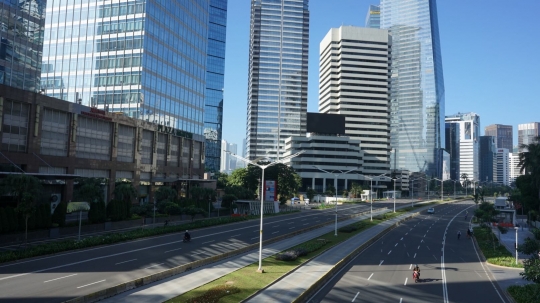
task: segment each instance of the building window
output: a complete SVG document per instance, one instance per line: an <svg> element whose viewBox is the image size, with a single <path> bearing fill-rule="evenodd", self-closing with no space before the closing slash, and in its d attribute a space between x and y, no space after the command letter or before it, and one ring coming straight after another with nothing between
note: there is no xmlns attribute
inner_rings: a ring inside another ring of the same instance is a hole
<svg viewBox="0 0 540 303"><path fill-rule="evenodd" d="M27 152L28 125L29 121L29 115L30 105L9 100L4 101L4 114L2 126L2 151L19 152Z"/></svg>
<svg viewBox="0 0 540 303"><path fill-rule="evenodd" d="M40 153L44 155L63 156L67 156L68 151L69 129L69 117L68 113L45 108L43 112L42 123L42 129Z"/></svg>
<svg viewBox="0 0 540 303"><path fill-rule="evenodd" d="M180 139L179 137L171 136L170 149L170 154L168 160L169 167L170 166L178 167L179 147Z"/></svg>
<svg viewBox="0 0 540 303"><path fill-rule="evenodd" d="M166 164L166 156L167 140L167 136L166 134L158 133L157 152L157 162L156 164L161 166L165 166Z"/></svg>
<svg viewBox="0 0 540 303"><path fill-rule="evenodd" d="M111 123L95 119L91 119L79 115L77 131L76 156L82 158L104 160L110 160L111 154Z"/></svg>
<svg viewBox="0 0 540 303"><path fill-rule="evenodd" d="M118 133L117 156L117 161L122 162L134 163L134 157L135 135L135 128L124 125L118 125Z"/></svg>
<svg viewBox="0 0 540 303"><path fill-rule="evenodd" d="M192 140L184 139L182 141L182 168L183 176L181 176L185 178L189 177L190 161L190 148Z"/></svg>
<svg viewBox="0 0 540 303"><path fill-rule="evenodd" d="M152 158L153 150L152 146L153 140L153 131L143 130L143 136L141 146L142 146L141 157L141 163L144 164L152 164Z"/></svg>
<svg viewBox="0 0 540 303"><path fill-rule="evenodd" d="M198 142L193 142L193 168L195 169L199 169L200 167L201 158L200 157L200 145L202 145Z"/></svg>

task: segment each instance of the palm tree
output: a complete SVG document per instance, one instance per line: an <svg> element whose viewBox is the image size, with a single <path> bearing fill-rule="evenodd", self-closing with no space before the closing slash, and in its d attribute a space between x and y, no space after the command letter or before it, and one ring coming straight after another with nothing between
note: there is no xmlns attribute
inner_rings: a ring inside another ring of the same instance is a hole
<svg viewBox="0 0 540 303"><path fill-rule="evenodd" d="M462 173L461 175L461 179L463 179L464 186L466 190L466 196L467 194L467 190L468 174L466 173Z"/></svg>
<svg viewBox="0 0 540 303"><path fill-rule="evenodd" d="M520 148L526 151L519 153L519 161L518 165L520 168L520 172L531 176L532 184L534 186L538 189L538 199L540 199L540 137L536 137L533 143L527 144L521 144Z"/></svg>

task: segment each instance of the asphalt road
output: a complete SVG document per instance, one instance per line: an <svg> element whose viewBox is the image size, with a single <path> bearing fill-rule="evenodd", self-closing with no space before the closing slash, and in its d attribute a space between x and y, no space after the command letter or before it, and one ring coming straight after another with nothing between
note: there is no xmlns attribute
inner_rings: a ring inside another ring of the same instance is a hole
<svg viewBox="0 0 540 303"><path fill-rule="evenodd" d="M143 239L128 242L24 260L15 263L0 265L0 302L60 302L177 266L244 247L259 241L259 220L231 224L191 231L192 239L190 243L182 243L183 234L178 233ZM335 214L334 209L322 211L305 211L295 214L264 218L264 240L299 229L326 222L333 222ZM347 215L369 210L369 204L339 205L338 215ZM382 207L393 207L393 203L374 203L374 209Z"/></svg>
<svg viewBox="0 0 540 303"><path fill-rule="evenodd" d="M469 223L464 218L465 213L469 211L469 220L475 205L469 201L465 203L448 204L435 207L435 214L430 215L426 212L404 223L390 232L354 259L313 297L310 302L434 302L491 302L509 302L491 274L480 261L472 241L467 239L466 232ZM415 283L412 277L413 264L418 264L421 271L420 282ZM458 229L462 233L461 240L456 239Z"/></svg>

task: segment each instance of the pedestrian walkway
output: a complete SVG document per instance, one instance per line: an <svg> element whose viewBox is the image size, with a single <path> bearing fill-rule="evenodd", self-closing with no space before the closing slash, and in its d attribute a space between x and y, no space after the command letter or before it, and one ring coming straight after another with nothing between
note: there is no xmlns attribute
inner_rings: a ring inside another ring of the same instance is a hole
<svg viewBox="0 0 540 303"><path fill-rule="evenodd" d="M493 227L492 230L495 235L499 240L500 243L505 246L510 253L515 256L516 251L515 247L516 239L516 230L512 228L508 228L508 231L504 234L499 232L499 228ZM518 227L517 230L518 245L522 245L527 237L534 239L534 235L530 232L528 227ZM521 262L529 258L531 256L518 252L518 260Z"/></svg>
<svg viewBox="0 0 540 303"><path fill-rule="evenodd" d="M258 261L258 249L250 252L202 267L194 271L187 272L146 286L129 291L102 301L107 303L118 302L131 303L162 302L175 297L237 270ZM264 258L271 256L281 251L323 235L330 232L334 231L334 225L327 225L327 226L298 235L263 247L262 256ZM371 228L357 235L365 234L365 239L369 239L394 222L399 219L395 218ZM367 219L371 216L367 214L338 223L338 228L363 220ZM372 213L378 215L389 211L389 209ZM339 246L343 251L348 246L341 243ZM355 238L355 241L364 241L364 238ZM331 264L327 260L328 266L333 266L337 261ZM290 302L291 300L279 301L282 302ZM308 287L312 284L304 284Z"/></svg>

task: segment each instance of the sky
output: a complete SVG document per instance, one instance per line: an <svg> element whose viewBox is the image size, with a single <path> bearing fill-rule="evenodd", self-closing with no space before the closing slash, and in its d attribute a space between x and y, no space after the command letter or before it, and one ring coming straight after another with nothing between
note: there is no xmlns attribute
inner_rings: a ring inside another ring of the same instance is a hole
<svg viewBox="0 0 540 303"><path fill-rule="evenodd" d="M507 1L501 0L437 0L445 90L445 115L475 111L480 117L481 135L484 135L484 127L493 124L513 125L515 146L517 144L517 127L519 123L540 122L540 93L535 89L540 87L540 0ZM247 97L249 48L250 0L229 0L228 5L224 95L223 130L223 139L238 146L238 153L242 152L242 142L246 134ZM370 4L379 4L379 1L353 0L311 0L309 5L310 15L310 32L308 76L308 112L318 112L318 83L319 43L331 28L337 28L343 25L364 26L366 14Z"/></svg>

